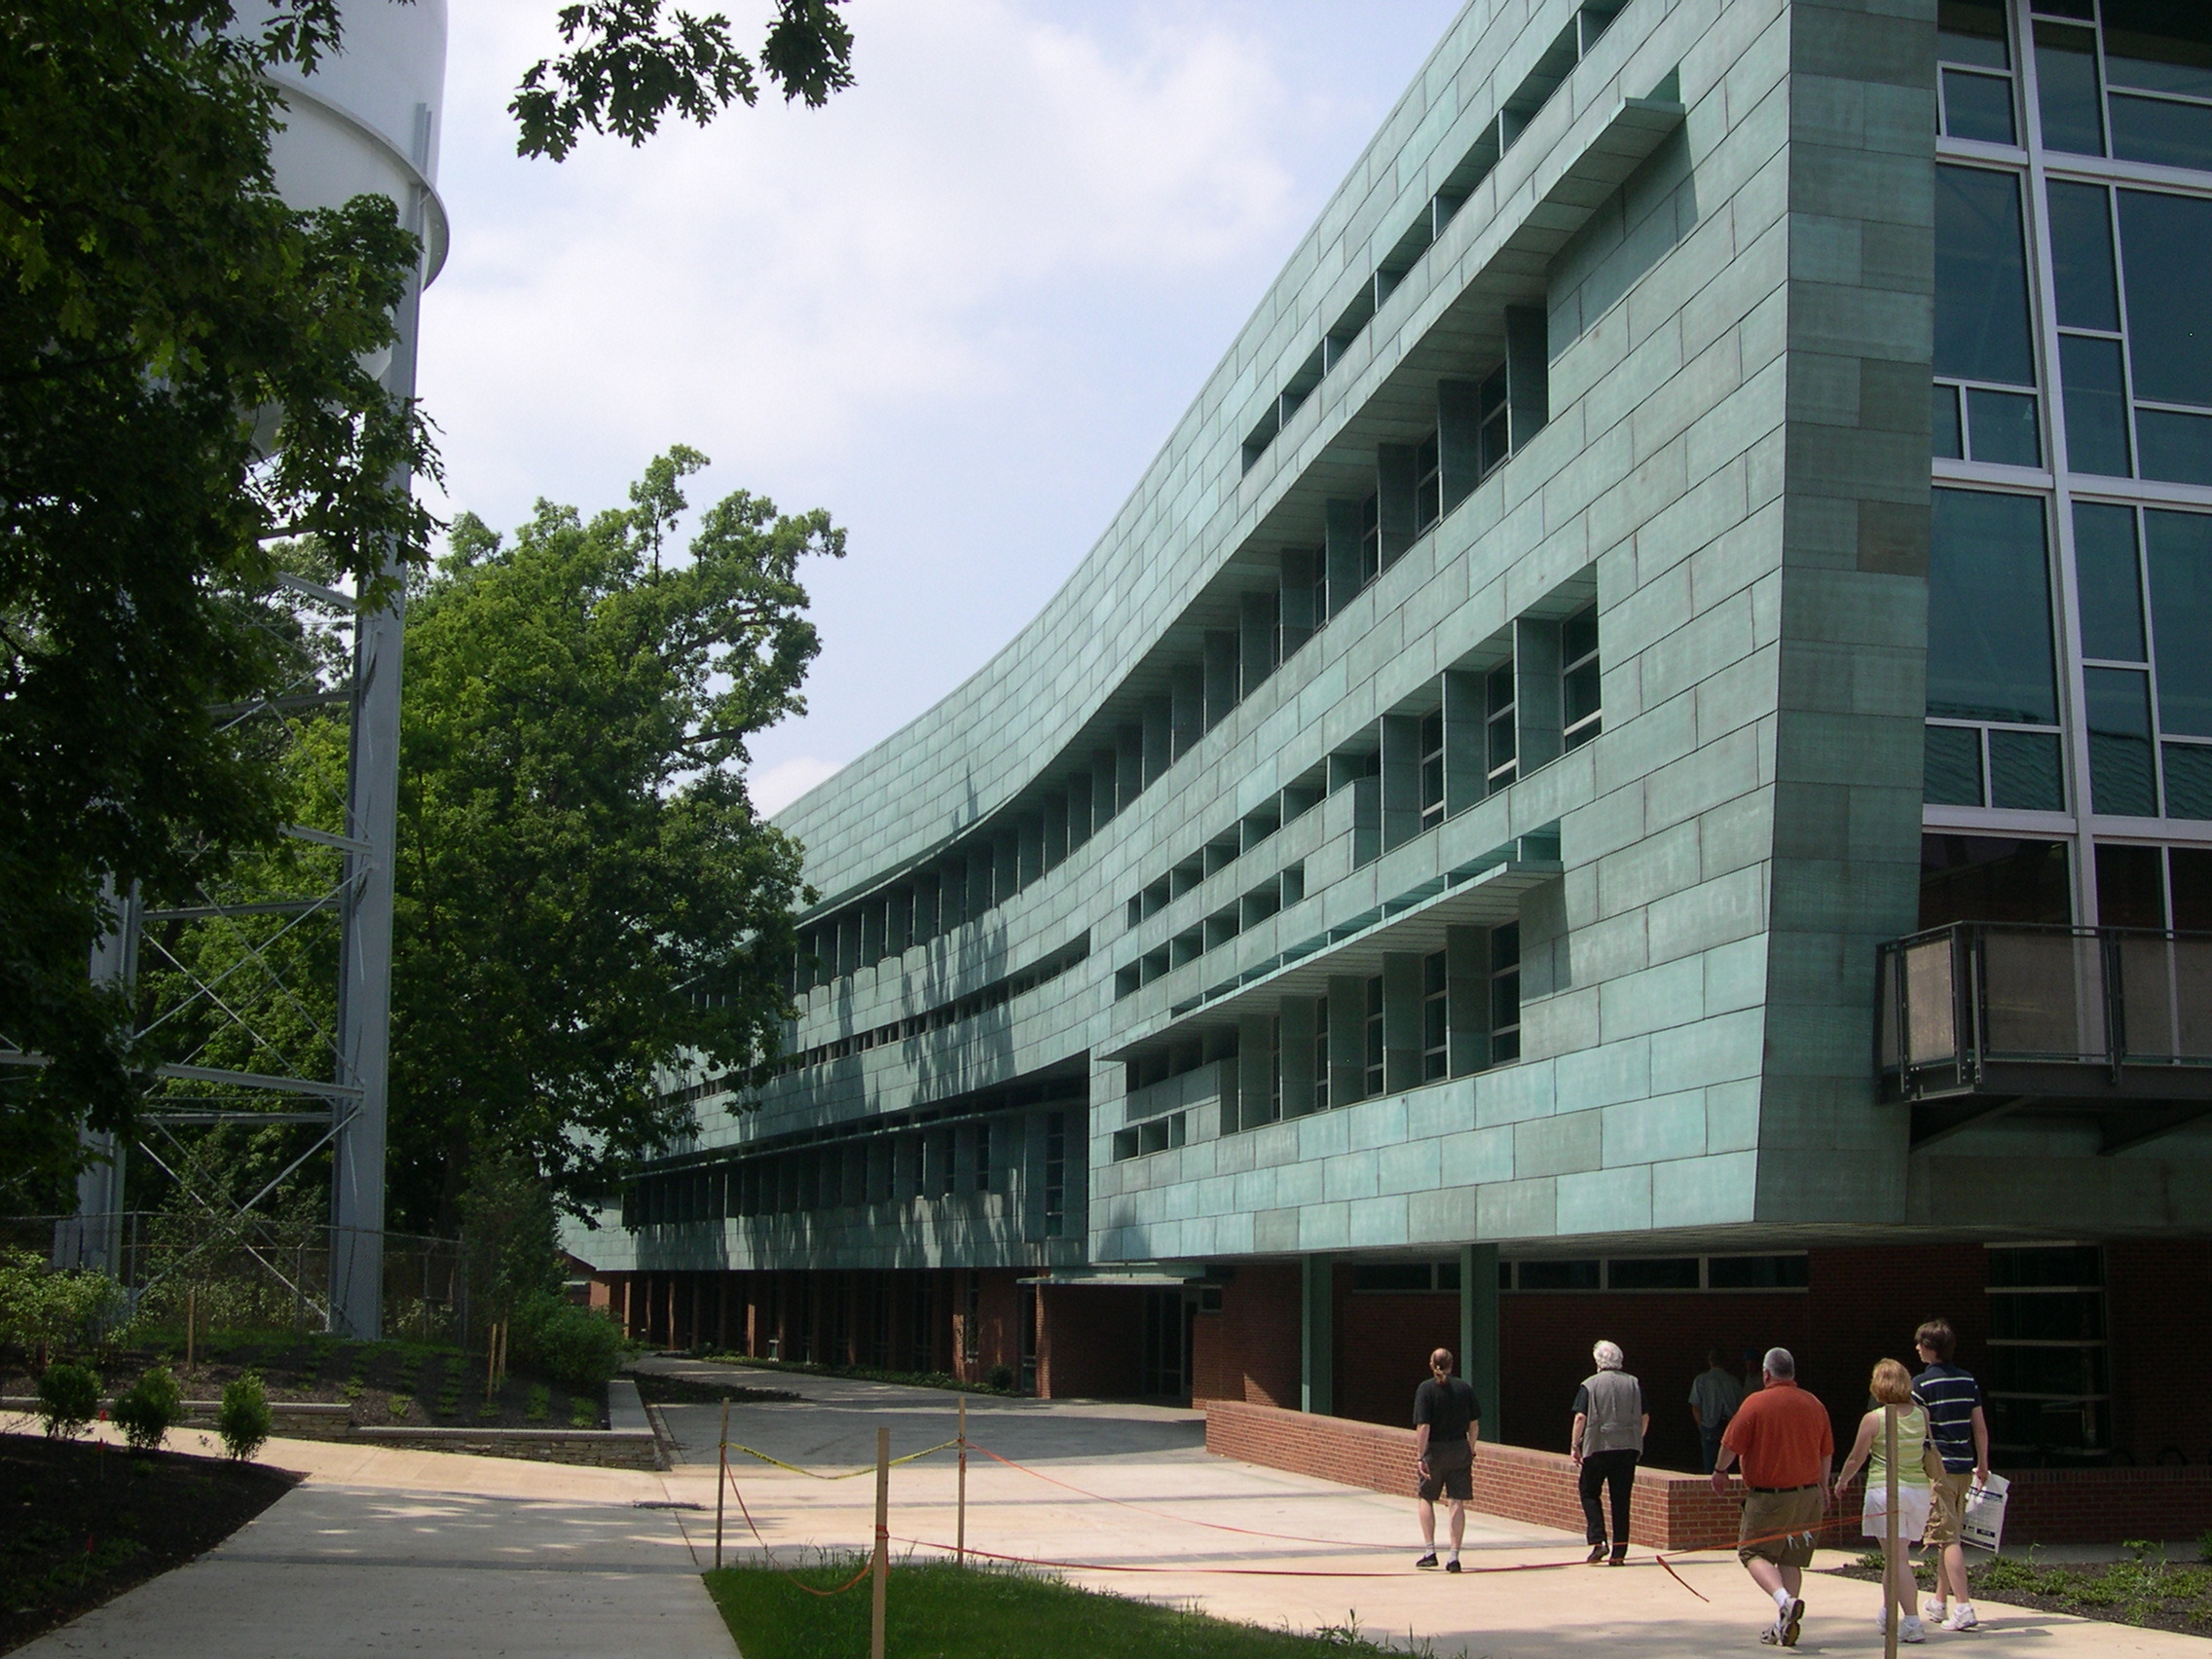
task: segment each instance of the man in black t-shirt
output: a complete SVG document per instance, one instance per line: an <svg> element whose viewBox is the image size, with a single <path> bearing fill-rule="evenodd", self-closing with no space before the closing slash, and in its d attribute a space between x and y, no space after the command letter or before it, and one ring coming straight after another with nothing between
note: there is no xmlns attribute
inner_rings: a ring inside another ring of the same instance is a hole
<svg viewBox="0 0 2212 1659"><path fill-rule="evenodd" d="M1479 1409L1472 1387L1465 1380L1452 1376L1455 1355L1441 1346L1430 1355L1431 1378L1419 1385L1413 1415L1417 1432L1419 1517L1426 1553L1416 1564L1422 1568L1436 1568L1434 1503L1442 1495L1449 1503L1451 1553L1443 1570L1456 1573L1461 1570L1459 1556L1465 1525L1465 1505L1471 1496L1471 1471L1474 1448L1479 1438Z"/></svg>

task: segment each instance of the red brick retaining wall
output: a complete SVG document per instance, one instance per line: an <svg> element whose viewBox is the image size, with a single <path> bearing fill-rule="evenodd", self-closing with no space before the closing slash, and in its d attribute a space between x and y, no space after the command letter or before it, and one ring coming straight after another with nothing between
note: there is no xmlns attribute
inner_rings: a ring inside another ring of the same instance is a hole
<svg viewBox="0 0 2212 1659"><path fill-rule="evenodd" d="M2116 1543L2132 1539L2192 1540L2212 1527L2212 1466L2063 1470L2032 1469L2011 1474L2005 1543ZM1414 1430L1225 1400L1207 1400L1206 1448L1217 1455L1410 1498L1415 1494ZM1583 1525L1573 1466L1565 1455L1485 1442L1476 1456L1472 1508L1538 1526L1579 1531ZM1680 1550L1732 1543L1737 1531L1742 1489L1716 1497L1705 1477L1640 1466L1632 1497L1631 1542L1655 1548ZM1845 1524L1828 1532L1827 1543L1853 1550L1862 1546L1856 1524ZM1857 1517L1862 1499L1857 1482L1845 1497L1842 1513Z"/></svg>
<svg viewBox="0 0 2212 1659"><path fill-rule="evenodd" d="M1206 1401L1208 1452L1411 1498L1415 1492L1414 1430L1226 1400ZM1526 1523L1580 1532L1583 1523L1572 1462L1564 1455L1486 1442L1476 1456L1472 1507ZM1701 1476L1640 1467L1632 1496L1631 1542L1657 1548L1680 1549L1732 1541L1737 1532L1738 1499L1717 1497Z"/></svg>

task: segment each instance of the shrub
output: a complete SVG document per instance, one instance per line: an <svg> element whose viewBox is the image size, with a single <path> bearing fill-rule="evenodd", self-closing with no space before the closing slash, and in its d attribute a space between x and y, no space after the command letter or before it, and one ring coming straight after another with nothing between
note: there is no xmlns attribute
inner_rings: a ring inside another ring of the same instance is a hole
<svg viewBox="0 0 2212 1659"><path fill-rule="evenodd" d="M30 1252L0 1249L0 1343L14 1342L43 1361L55 1351L89 1346L104 1341L126 1301L119 1283L104 1273L88 1270L53 1270Z"/></svg>
<svg viewBox="0 0 2212 1659"><path fill-rule="evenodd" d="M989 1387L1000 1392L1013 1392L1015 1382L1015 1375L1012 1368L1003 1364L992 1366L987 1375L986 1381Z"/></svg>
<svg viewBox="0 0 2212 1659"><path fill-rule="evenodd" d="M121 1426L132 1451L149 1451L161 1447L168 1430L182 1421L185 1415L181 1391L171 1373L165 1366L155 1365L142 1374L129 1390L118 1398L113 1409L113 1419Z"/></svg>
<svg viewBox="0 0 2212 1659"><path fill-rule="evenodd" d="M49 1366L38 1383L39 1414L44 1420L47 1437L66 1440L80 1434L95 1416L99 1408L100 1379L89 1366L63 1362Z"/></svg>
<svg viewBox="0 0 2212 1659"><path fill-rule="evenodd" d="M614 1374L623 1346L622 1334L612 1320L593 1310L573 1305L555 1293L539 1292L525 1298L515 1310L509 1329L510 1357L515 1367L572 1388L596 1388Z"/></svg>
<svg viewBox="0 0 2212 1659"><path fill-rule="evenodd" d="M261 1379L250 1371L225 1385L216 1427L229 1455L238 1461L249 1461L272 1433L274 1419Z"/></svg>

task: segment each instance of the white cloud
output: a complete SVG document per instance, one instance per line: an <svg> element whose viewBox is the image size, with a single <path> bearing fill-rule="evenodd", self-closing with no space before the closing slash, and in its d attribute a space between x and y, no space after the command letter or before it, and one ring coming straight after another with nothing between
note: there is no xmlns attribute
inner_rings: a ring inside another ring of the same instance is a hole
<svg viewBox="0 0 2212 1659"><path fill-rule="evenodd" d="M841 769L840 765L809 756L796 756L748 776L748 789L756 811L763 816L772 816Z"/></svg>
<svg viewBox="0 0 2212 1659"><path fill-rule="evenodd" d="M517 160L505 105L524 67L555 47L552 0L474 0L454 10L441 181L455 222L452 259L425 303L421 388L442 429L452 500L506 528L540 495L591 509L617 502L649 455L682 440L716 459L693 500L746 487L793 509L826 505L852 535L847 563L806 572L825 647L807 682L808 714L751 745L761 767L838 764L917 714L981 664L1050 595L1109 520L1307 224L1456 8L1455 0L852 0L858 85L815 112L764 98L701 129L676 124L640 148L590 136L565 165ZM757 40L761 0L734 10L741 39Z"/></svg>

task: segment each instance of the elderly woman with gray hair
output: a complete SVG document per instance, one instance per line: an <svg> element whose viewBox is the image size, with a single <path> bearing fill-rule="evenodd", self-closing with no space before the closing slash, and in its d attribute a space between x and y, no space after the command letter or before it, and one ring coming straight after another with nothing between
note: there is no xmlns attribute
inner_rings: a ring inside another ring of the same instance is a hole
<svg viewBox="0 0 2212 1659"><path fill-rule="evenodd" d="M1579 1471L1579 1493L1586 1519L1587 1564L1623 1565L1627 1553L1633 1482L1649 1420L1638 1379L1624 1371L1624 1351L1612 1341L1599 1341L1592 1349L1597 1372L1581 1383L1574 1400L1570 1454ZM1601 1488L1609 1489L1612 1528L1610 1551L1600 1497Z"/></svg>

